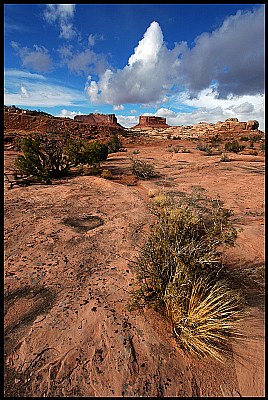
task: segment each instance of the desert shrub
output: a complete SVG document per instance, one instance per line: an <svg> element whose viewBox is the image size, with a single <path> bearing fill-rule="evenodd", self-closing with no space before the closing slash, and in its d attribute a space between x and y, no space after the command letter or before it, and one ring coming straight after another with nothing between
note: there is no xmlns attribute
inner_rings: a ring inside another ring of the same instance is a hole
<svg viewBox="0 0 268 400"><path fill-rule="evenodd" d="M245 147L244 145L240 145L239 141L235 140L225 143L225 151L237 153L240 151L242 151Z"/></svg>
<svg viewBox="0 0 268 400"><path fill-rule="evenodd" d="M248 152L249 155L257 156L258 154L258 149L257 151L254 147L252 150L251 148Z"/></svg>
<svg viewBox="0 0 268 400"><path fill-rule="evenodd" d="M253 139L253 142L258 142L262 140L263 140L263 135L261 134L255 134L257 135L253 135L251 138L252 141Z"/></svg>
<svg viewBox="0 0 268 400"><path fill-rule="evenodd" d="M108 155L108 147L107 145L96 140L97 141L89 142L84 142L82 149L82 153L80 159L80 163L82 164L95 166L99 165L101 161L105 161L107 159Z"/></svg>
<svg viewBox="0 0 268 400"><path fill-rule="evenodd" d="M106 169L104 169L103 171L102 169L101 176L102 178L107 179L112 179L113 177L113 176L110 170Z"/></svg>
<svg viewBox="0 0 268 400"><path fill-rule="evenodd" d="M213 136L212 136L210 140L212 148L213 147L218 147L218 146L222 141L221 137L217 134Z"/></svg>
<svg viewBox="0 0 268 400"><path fill-rule="evenodd" d="M223 355L228 356L231 350L230 345L230 335L234 336L238 335L238 315L242 315L241 310L242 300L241 293L232 289L222 280L218 281L202 274L194 277L188 274L188 269L185 274L183 267L179 267L172 281L167 286L164 299L168 317L171 319L175 335L179 338L182 348L202 356L211 355L221 362L223 359Z"/></svg>
<svg viewBox="0 0 268 400"><path fill-rule="evenodd" d="M169 146L167 150L170 152L178 153L180 148L180 146Z"/></svg>
<svg viewBox="0 0 268 400"><path fill-rule="evenodd" d="M264 140L262 143L261 142L259 148L260 146L260 150L265 151L265 142Z"/></svg>
<svg viewBox="0 0 268 400"><path fill-rule="evenodd" d="M196 147L196 149L202 151L206 153L206 155L211 155L212 151L212 150L211 146L205 143L201 142L199 142Z"/></svg>
<svg viewBox="0 0 268 400"><path fill-rule="evenodd" d="M157 174L153 165L144 161L136 159L133 159L131 160L132 164L131 169L132 167L132 173L139 178L144 179L148 179L153 178L157 176Z"/></svg>
<svg viewBox="0 0 268 400"><path fill-rule="evenodd" d="M180 151L183 153L189 153L192 152L188 149L184 148Z"/></svg>
<svg viewBox="0 0 268 400"><path fill-rule="evenodd" d="M40 178L42 180L47 180L50 178L58 178L68 174L71 168L80 164L95 165L106 159L108 154L108 150L107 146L97 141L93 142L88 142L70 138L68 135L57 136L52 134L34 134L20 140L20 145L23 155L19 155L15 161L15 166L21 174L30 175Z"/></svg>
<svg viewBox="0 0 268 400"><path fill-rule="evenodd" d="M141 152L137 149L136 149L132 151L132 154L138 154Z"/></svg>
<svg viewBox="0 0 268 400"><path fill-rule="evenodd" d="M249 137L245 136L241 136L240 139L242 141L248 141L251 139Z"/></svg>
<svg viewBox="0 0 268 400"><path fill-rule="evenodd" d="M251 138L249 146L250 149L254 149L254 142Z"/></svg>
<svg viewBox="0 0 268 400"><path fill-rule="evenodd" d="M113 134L111 139L107 142L108 150L109 153L119 152L122 147L122 143L119 138L117 134Z"/></svg>
<svg viewBox="0 0 268 400"><path fill-rule="evenodd" d="M21 139L19 144L22 151L23 151L23 155L19 155L15 161L15 165L20 172L28 176L32 175L44 180L46 180L51 177L58 177L66 172L69 166L68 160L63 157L63 153L64 141L56 140L54 138L50 138L45 135L34 134L34 136L26 137Z"/></svg>
<svg viewBox="0 0 268 400"><path fill-rule="evenodd" d="M196 149L201 151L205 151L208 145L207 144L202 142L198 142L196 146Z"/></svg>
<svg viewBox="0 0 268 400"><path fill-rule="evenodd" d="M175 336L182 348L201 356L210 355L221 361L230 354L230 340L239 337L237 325L243 315L244 301L240 290L233 287L229 282L228 274L223 272L222 256L224 246L234 246L237 233L230 220L232 212L224 208L221 201L198 195L175 203L171 197L162 202L160 206L154 208L155 221L152 225L150 234L135 263L137 273L138 289L133 292L133 305L139 307L148 305L161 313L171 322Z"/></svg>
<svg viewBox="0 0 268 400"><path fill-rule="evenodd" d="M223 162L227 162L231 161L231 160L228 155L229 154L223 153L221 156L221 157L220 161Z"/></svg>

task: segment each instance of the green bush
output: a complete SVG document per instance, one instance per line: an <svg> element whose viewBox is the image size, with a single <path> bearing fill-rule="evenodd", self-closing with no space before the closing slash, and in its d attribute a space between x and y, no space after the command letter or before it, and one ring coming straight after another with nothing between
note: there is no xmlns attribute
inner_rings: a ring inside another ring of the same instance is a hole
<svg viewBox="0 0 268 400"><path fill-rule="evenodd" d="M34 176L46 181L50 178L58 178L67 175L72 167L75 167L80 164L95 165L106 159L108 155L108 147L98 141L92 142L88 142L71 138L67 135L39 134L38 133L21 139L19 145L24 155L19 155L15 161L15 166L21 174L28 176Z"/></svg>
<svg viewBox="0 0 268 400"><path fill-rule="evenodd" d="M154 209L155 222L151 225L151 231L145 244L135 262L139 289L133 292L133 301L132 306L142 307L148 305L161 313L170 320L176 338L183 349L193 352L200 356L211 355L221 362L225 356L230 355L230 341L238 336L237 324L243 315L244 307L244 301L240 290L232 286L222 263L223 246L234 246L238 234L230 221L232 212L224 208L221 201L198 196L194 196L175 203L171 198L166 198L159 208Z"/></svg>
<svg viewBox="0 0 268 400"><path fill-rule="evenodd" d="M261 134L255 134L257 135L253 135L251 138L252 141L253 139L253 142L258 142L262 140L263 140L263 135Z"/></svg>
<svg viewBox="0 0 268 400"><path fill-rule="evenodd" d="M242 141L248 141L251 139L249 137L245 136L241 136L240 139Z"/></svg>
<svg viewBox="0 0 268 400"><path fill-rule="evenodd" d="M100 164L101 161L105 161L107 159L108 155L108 147L107 145L96 140L97 141L89 142L85 142L82 147L82 150L80 158L80 163L86 165L96 166Z"/></svg>
<svg viewBox="0 0 268 400"><path fill-rule="evenodd" d="M217 134L213 136L212 136L210 140L212 148L213 147L218 147L218 146L222 141L221 137Z"/></svg>
<svg viewBox="0 0 268 400"><path fill-rule="evenodd" d="M245 147L244 145L240 145L239 141L235 140L233 140L233 141L225 143L225 151L230 152L238 153L238 152L243 150Z"/></svg>
<svg viewBox="0 0 268 400"><path fill-rule="evenodd" d="M122 143L119 138L118 135L114 134L113 134L111 139L107 142L108 150L109 153L119 152L122 147Z"/></svg>

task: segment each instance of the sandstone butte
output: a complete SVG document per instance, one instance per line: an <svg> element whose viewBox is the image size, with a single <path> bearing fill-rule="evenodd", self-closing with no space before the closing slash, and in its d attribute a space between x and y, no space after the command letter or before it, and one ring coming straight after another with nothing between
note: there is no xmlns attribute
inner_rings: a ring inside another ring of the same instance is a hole
<svg viewBox="0 0 268 400"><path fill-rule="evenodd" d="M169 126L166 122L166 118L161 117L149 116L140 116L139 119L139 123L135 126L132 128L141 128L145 127L152 128L150 127L157 128L168 128Z"/></svg>
<svg viewBox="0 0 268 400"><path fill-rule="evenodd" d="M99 125L118 126L122 127L121 126L117 121L115 114L105 114L95 113L91 113L87 115L77 115L74 117L74 121L80 122L87 123L91 125Z"/></svg>

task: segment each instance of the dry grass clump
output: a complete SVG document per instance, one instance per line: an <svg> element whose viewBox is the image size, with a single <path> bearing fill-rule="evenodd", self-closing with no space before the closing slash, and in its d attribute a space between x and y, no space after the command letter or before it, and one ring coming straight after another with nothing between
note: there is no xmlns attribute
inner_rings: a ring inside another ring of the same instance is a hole
<svg viewBox="0 0 268 400"><path fill-rule="evenodd" d="M156 177L158 175L155 170L154 165L151 164L142 160L136 159L131 159L131 163L132 173L137 177L141 179L148 179Z"/></svg>
<svg viewBox="0 0 268 400"><path fill-rule="evenodd" d="M157 218L151 229L151 233L135 262L139 287L133 294L133 304L139 307L148 305L159 311L171 321L174 333L182 348L200 356L211 355L221 362L230 352L230 340L239 337L237 325L243 315L244 303L241 291L229 283L229 277L222 264L223 246L233 246L238 235L230 220L231 212L223 207L219 200L210 200L194 192L190 198L185 198L177 202L169 196L154 208L154 213Z"/></svg>
<svg viewBox="0 0 268 400"><path fill-rule="evenodd" d="M230 340L231 336L238 337L239 333L237 324L241 316L241 304L242 298L240 292L229 288L225 282L220 280L218 281L205 276L196 277L191 283L187 285L188 296L182 298L182 294L179 287L185 283L181 276L175 276L172 282L168 284L164 298L167 314L173 325L173 330L181 345L185 349L196 353L200 356L210 355L220 361L223 361L223 355L228 356L230 352Z"/></svg>
<svg viewBox="0 0 268 400"><path fill-rule="evenodd" d="M103 169L100 176L105 179L113 179L113 175L110 170L107 169Z"/></svg>
<svg viewBox="0 0 268 400"><path fill-rule="evenodd" d="M227 162L231 161L231 160L227 153L223 153L221 156L221 157L220 161L223 162Z"/></svg>

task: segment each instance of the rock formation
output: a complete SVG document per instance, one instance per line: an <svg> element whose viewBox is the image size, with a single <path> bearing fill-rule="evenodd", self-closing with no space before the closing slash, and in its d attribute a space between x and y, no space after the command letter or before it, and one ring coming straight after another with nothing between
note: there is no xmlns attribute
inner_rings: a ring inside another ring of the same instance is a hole
<svg viewBox="0 0 268 400"><path fill-rule="evenodd" d="M134 128L167 128L170 126L166 124L166 118L153 116L140 116L139 119L139 124L133 127Z"/></svg>
<svg viewBox="0 0 268 400"><path fill-rule="evenodd" d="M208 137L217 134L236 137L241 134L252 135L263 132L259 130L259 122L256 120L250 120L247 122L239 122L237 118L227 118L224 122L220 121L214 123L202 122L192 125L170 126L166 123L166 118L151 116L140 116L138 125L128 129L121 126L117 121L115 114L98 114L78 115L74 117L74 120L66 117L55 117L46 113L37 111L23 110L13 106L4 106L4 138L5 142L13 141L14 137L19 133L35 132L44 133L48 132L59 133L69 133L71 136L92 139L102 138L103 139L107 138L114 134L125 135L128 131L130 135L135 135L135 128L146 131L150 136L156 136L163 137L166 135L188 137Z"/></svg>
<svg viewBox="0 0 268 400"><path fill-rule="evenodd" d="M29 112L25 113L20 109L9 108L5 107L4 112L4 136L7 141L11 140L19 134L23 134L29 132L48 133L46 132L57 133L67 133L74 137L78 137L92 139L104 139L108 138L114 134L122 135L125 131L123 127L117 123L95 124L94 125L64 117L58 117L43 115L41 114L43 113L33 114Z"/></svg>
<svg viewBox="0 0 268 400"><path fill-rule="evenodd" d="M225 122L219 121L215 123L202 122L192 125L170 126L166 128L158 130L151 130L149 134L156 137L162 138L166 136L175 137L196 138L207 137L211 137L217 135L227 138L234 138L245 135L247 136L259 134L265 134L258 129L259 125L258 121L239 122L237 118L229 118L224 121Z"/></svg>
<svg viewBox="0 0 268 400"><path fill-rule="evenodd" d="M228 118L224 121L227 122L239 122L238 119L239 118Z"/></svg>
<svg viewBox="0 0 268 400"><path fill-rule="evenodd" d="M117 121L115 114L107 114L91 113L87 115L77 115L74 117L74 121L86 123L92 125L111 126L120 126L120 125Z"/></svg>
<svg viewBox="0 0 268 400"><path fill-rule="evenodd" d="M254 130L258 129L259 125L259 122L256 120L249 120L246 125L246 129L249 130Z"/></svg>

